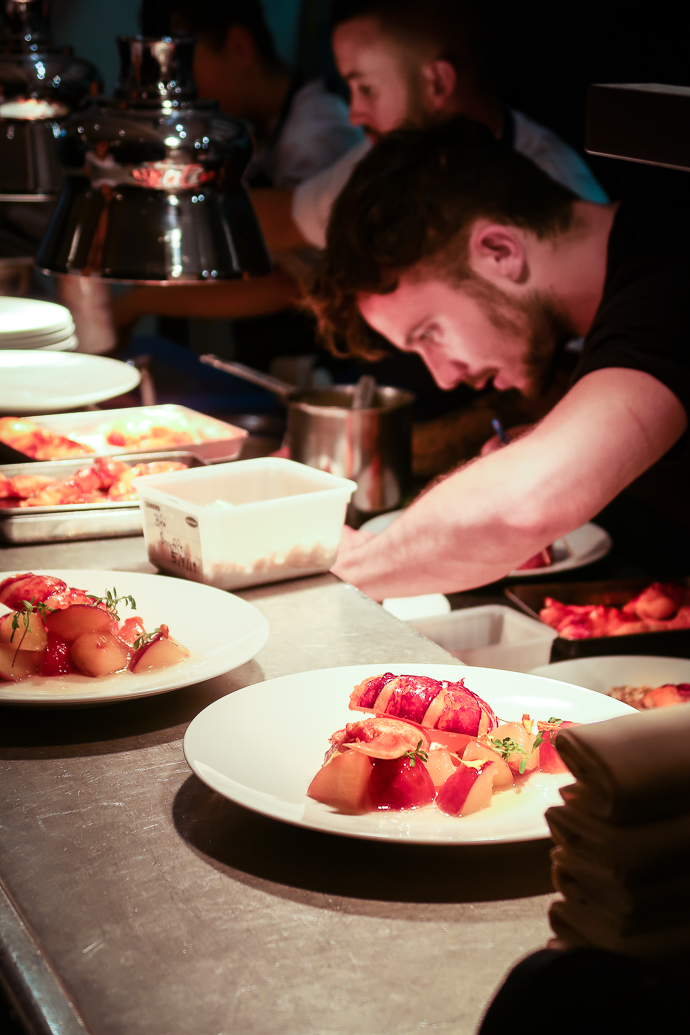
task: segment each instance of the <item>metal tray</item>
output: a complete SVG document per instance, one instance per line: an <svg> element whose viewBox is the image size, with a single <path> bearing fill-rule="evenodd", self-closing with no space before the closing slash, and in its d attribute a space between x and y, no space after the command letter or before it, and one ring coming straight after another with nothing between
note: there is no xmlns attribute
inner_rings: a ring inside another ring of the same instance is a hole
<svg viewBox="0 0 690 1035"><path fill-rule="evenodd" d="M59 505L46 507L25 508L11 507L0 508L0 542L19 544L142 535L144 530L138 501L133 501ZM53 461L35 461L0 466L0 476L8 478L23 474L52 476L67 479L96 458L89 456L76 459ZM132 464L164 460L180 461L189 467L204 466L206 462L190 452L178 450L118 455L118 459Z"/></svg>
<svg viewBox="0 0 690 1035"><path fill-rule="evenodd" d="M82 460L102 455L121 455L125 451L106 442L106 434L116 425L130 424L133 429L145 422L150 422L154 425L175 427L179 422L196 427L213 428L217 433L217 438L198 443L161 449L156 451L168 453L182 449L207 462L215 463L233 460L239 456L248 431L182 406L173 404L159 405L45 415L30 418L37 426L68 436L74 436L96 451L78 459ZM0 441L0 461L7 463L59 462L55 461L37 461ZM137 451L139 456L151 450L140 451L126 450L131 454Z"/></svg>
<svg viewBox="0 0 690 1035"><path fill-rule="evenodd" d="M544 605L544 597L550 597L566 604L581 605L588 604L623 605L656 580L649 579L614 580L578 583L568 582L512 585L505 588L505 595L524 612L540 622L539 612ZM650 655L683 657L690 658L690 630L683 629L576 640L570 640L558 636L553 640L550 658L552 662L577 658L607 655ZM690 585L690 578L680 577L672 580L664 579L659 581L671 581L686 586Z"/></svg>

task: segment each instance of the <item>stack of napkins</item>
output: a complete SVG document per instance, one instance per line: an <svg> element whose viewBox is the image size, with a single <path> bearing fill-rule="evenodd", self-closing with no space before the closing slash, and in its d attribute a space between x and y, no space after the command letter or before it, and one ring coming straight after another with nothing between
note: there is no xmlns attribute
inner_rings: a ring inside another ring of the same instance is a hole
<svg viewBox="0 0 690 1035"><path fill-rule="evenodd" d="M549 919L560 942L570 946L592 946L661 962L690 952L690 706L682 705L565 729L557 738L557 749L578 782L561 790L565 805L550 808L546 815L556 846L552 854L554 884L564 897L552 906Z"/></svg>

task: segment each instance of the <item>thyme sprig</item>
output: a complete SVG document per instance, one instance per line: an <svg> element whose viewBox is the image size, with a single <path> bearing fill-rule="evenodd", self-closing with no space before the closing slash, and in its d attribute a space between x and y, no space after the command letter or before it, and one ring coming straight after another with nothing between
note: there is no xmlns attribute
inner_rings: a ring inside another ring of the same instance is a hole
<svg viewBox="0 0 690 1035"><path fill-rule="evenodd" d="M536 737L531 749L528 751L521 746L511 737L501 738L489 738L488 743L491 748L501 755L502 759L507 761L509 757L516 754L523 756L519 765L518 770L521 775L525 772L527 764L533 754L539 747L543 741L543 731L540 730Z"/></svg>
<svg viewBox="0 0 690 1035"><path fill-rule="evenodd" d="M161 627L157 627L152 633L144 633L135 639L133 646L134 650L138 650L151 642L161 633Z"/></svg>
<svg viewBox="0 0 690 1035"><path fill-rule="evenodd" d="M428 760L428 752L422 748L423 741L421 738L417 744L416 748L404 752L403 757L409 758L411 767L415 767L418 759L425 764Z"/></svg>
<svg viewBox="0 0 690 1035"><path fill-rule="evenodd" d="M30 615L36 613L44 620L55 608L50 607L41 601L37 602L35 595L29 600L23 600L19 609L15 610L12 620L11 625L12 632L10 638L10 643L14 642L14 636L19 630L20 623L23 624L24 628L18 643L12 663L12 667L14 667L18 653L31 626L30 619Z"/></svg>
<svg viewBox="0 0 690 1035"><path fill-rule="evenodd" d="M92 600L97 607L102 603L105 605L105 609L115 620L119 619L117 608L120 603L126 604L135 611L137 605L132 595L126 595L118 596L115 586L112 591L106 590L105 596L98 596L90 594L86 594L88 598Z"/></svg>

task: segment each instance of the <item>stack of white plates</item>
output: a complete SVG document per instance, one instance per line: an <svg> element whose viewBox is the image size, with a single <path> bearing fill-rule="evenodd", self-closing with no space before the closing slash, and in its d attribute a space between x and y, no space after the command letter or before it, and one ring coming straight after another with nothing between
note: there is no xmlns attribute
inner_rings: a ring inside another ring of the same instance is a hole
<svg viewBox="0 0 690 1035"><path fill-rule="evenodd" d="M37 349L53 351L74 351L79 343L75 334L75 326L70 312L66 307L50 302L27 298L0 297L0 349L22 350Z"/></svg>

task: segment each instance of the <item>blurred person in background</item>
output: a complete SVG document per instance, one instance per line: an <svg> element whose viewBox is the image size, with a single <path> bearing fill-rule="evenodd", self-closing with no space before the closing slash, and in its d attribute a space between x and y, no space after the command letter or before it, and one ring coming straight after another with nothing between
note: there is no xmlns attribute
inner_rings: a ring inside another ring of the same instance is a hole
<svg viewBox="0 0 690 1035"><path fill-rule="evenodd" d="M420 355L443 391L465 382L477 389L490 385L538 399L550 386L560 354L570 338L584 336L584 347L569 391L531 432L438 481L377 538L346 530L334 572L376 599L436 592L463 591L501 578L551 543L590 519L645 473L656 477L655 497L688 512L690 450L686 433L690 408L690 272L687 248L690 220L686 174L645 169L619 204L583 201L476 122L460 117L425 131L403 130L389 135L361 161L333 208L325 254L310 298L327 343L365 356L371 350L370 327L402 351Z"/></svg>

